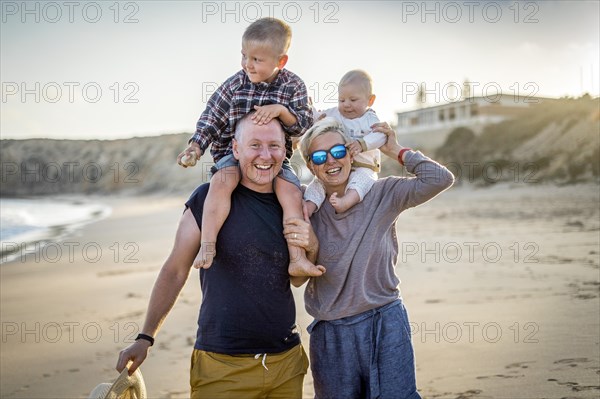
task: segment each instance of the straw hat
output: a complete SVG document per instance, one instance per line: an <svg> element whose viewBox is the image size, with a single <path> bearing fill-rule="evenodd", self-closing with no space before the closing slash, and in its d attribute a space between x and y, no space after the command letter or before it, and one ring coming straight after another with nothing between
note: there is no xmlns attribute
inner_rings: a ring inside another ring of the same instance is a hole
<svg viewBox="0 0 600 399"><path fill-rule="evenodd" d="M88 399L147 399L146 390L143 378L139 368L130 376L128 374L128 369L126 366L113 384L107 383L102 383L95 387L88 397Z"/></svg>

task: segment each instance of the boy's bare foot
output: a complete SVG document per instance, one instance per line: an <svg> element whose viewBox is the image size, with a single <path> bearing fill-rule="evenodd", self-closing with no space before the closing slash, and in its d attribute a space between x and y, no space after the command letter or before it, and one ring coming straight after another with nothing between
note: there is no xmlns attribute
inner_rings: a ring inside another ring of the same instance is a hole
<svg viewBox="0 0 600 399"><path fill-rule="evenodd" d="M293 276L302 277L307 276L314 277L321 276L326 270L324 266L318 265L316 266L311 262L307 259L303 257L299 257L299 259L291 261L289 265L288 271L289 275Z"/></svg>
<svg viewBox="0 0 600 399"><path fill-rule="evenodd" d="M341 196L343 197L338 197L337 193L334 193L330 196L329 201L333 207L336 211L336 213L342 213L346 211L359 202L354 200L351 196L347 195Z"/></svg>
<svg viewBox="0 0 600 399"><path fill-rule="evenodd" d="M193 266L197 269L202 268L207 269L211 267L213 260L216 255L215 243L206 242L201 244L200 250L194 261Z"/></svg>

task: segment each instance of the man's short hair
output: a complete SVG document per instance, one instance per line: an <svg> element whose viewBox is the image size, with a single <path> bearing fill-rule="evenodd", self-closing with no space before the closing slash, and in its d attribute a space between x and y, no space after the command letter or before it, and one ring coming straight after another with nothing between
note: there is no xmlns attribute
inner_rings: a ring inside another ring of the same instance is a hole
<svg viewBox="0 0 600 399"><path fill-rule="evenodd" d="M351 70L344 75L341 79L339 83L339 87L349 84L354 84L360 86L366 93L370 97L373 93L373 88L372 79L370 75L366 72L362 70Z"/></svg>
<svg viewBox="0 0 600 399"><path fill-rule="evenodd" d="M279 56L285 55L290 47L292 33L290 26L281 20L267 17L259 19L252 23L245 31L242 38L242 42L254 42L269 44L277 54Z"/></svg>
<svg viewBox="0 0 600 399"><path fill-rule="evenodd" d="M242 133L247 127L247 125L252 126L250 127L256 126L250 117L257 111L251 111L242 117L236 124L234 131L234 137L237 142L240 142ZM278 124L281 130L283 143L285 141L285 133L278 118L271 120Z"/></svg>

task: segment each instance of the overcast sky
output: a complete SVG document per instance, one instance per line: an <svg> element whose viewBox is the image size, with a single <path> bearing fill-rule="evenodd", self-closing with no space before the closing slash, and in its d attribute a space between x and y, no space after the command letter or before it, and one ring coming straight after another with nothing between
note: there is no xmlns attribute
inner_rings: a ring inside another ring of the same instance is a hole
<svg viewBox="0 0 600 399"><path fill-rule="evenodd" d="M425 82L429 105L444 103L460 95L460 86L466 77L473 83L475 95L493 95L498 89L521 99L531 96L580 96L584 91L599 96L600 29L598 0L586 1L479 1L409 2L323 1L292 2L278 1L250 2L152 1L40 2L2 1L2 20L0 36L2 93L0 130L2 138L28 138L32 137L106 139L177 132L192 132L211 92L220 83L240 69L241 36L245 28L258 17L277 17L289 23L294 33L287 68L303 78L319 109L336 106L337 82L346 71L360 67L372 75L377 98L373 107L383 121L396 122L395 112L416 108L416 86Z"/></svg>

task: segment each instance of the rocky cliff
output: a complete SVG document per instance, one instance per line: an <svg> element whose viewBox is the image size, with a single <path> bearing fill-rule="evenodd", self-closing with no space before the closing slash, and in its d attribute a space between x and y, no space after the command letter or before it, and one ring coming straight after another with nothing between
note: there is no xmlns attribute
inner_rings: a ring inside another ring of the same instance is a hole
<svg viewBox="0 0 600 399"><path fill-rule="evenodd" d="M89 193L106 194L118 192L145 193L156 191L189 191L206 179L205 167L210 159L207 155L193 168L184 169L176 164L176 157L185 146L190 134L180 134L115 140L60 140L40 139L18 140L2 140L0 152L1 164L1 181L0 196L13 196L73 193Z"/></svg>
<svg viewBox="0 0 600 399"><path fill-rule="evenodd" d="M0 141L0 196L19 196L74 193L95 194L123 193L128 194L142 194L154 192L168 192L189 193L202 182L208 181L212 158L205 154L194 168L184 169L176 164L176 157L186 145L190 133L115 140L60 140L40 139ZM522 182L526 183L553 182L558 184L585 181L598 182L600 177L600 101L585 96L578 99L563 99L534 107L525 115L516 119L489 126L478 136L467 129L456 129L434 154L427 154L449 167L460 181L487 185L498 182ZM381 176L407 174L395 160L384 158ZM291 162L303 181L307 182L311 178L297 150Z"/></svg>

